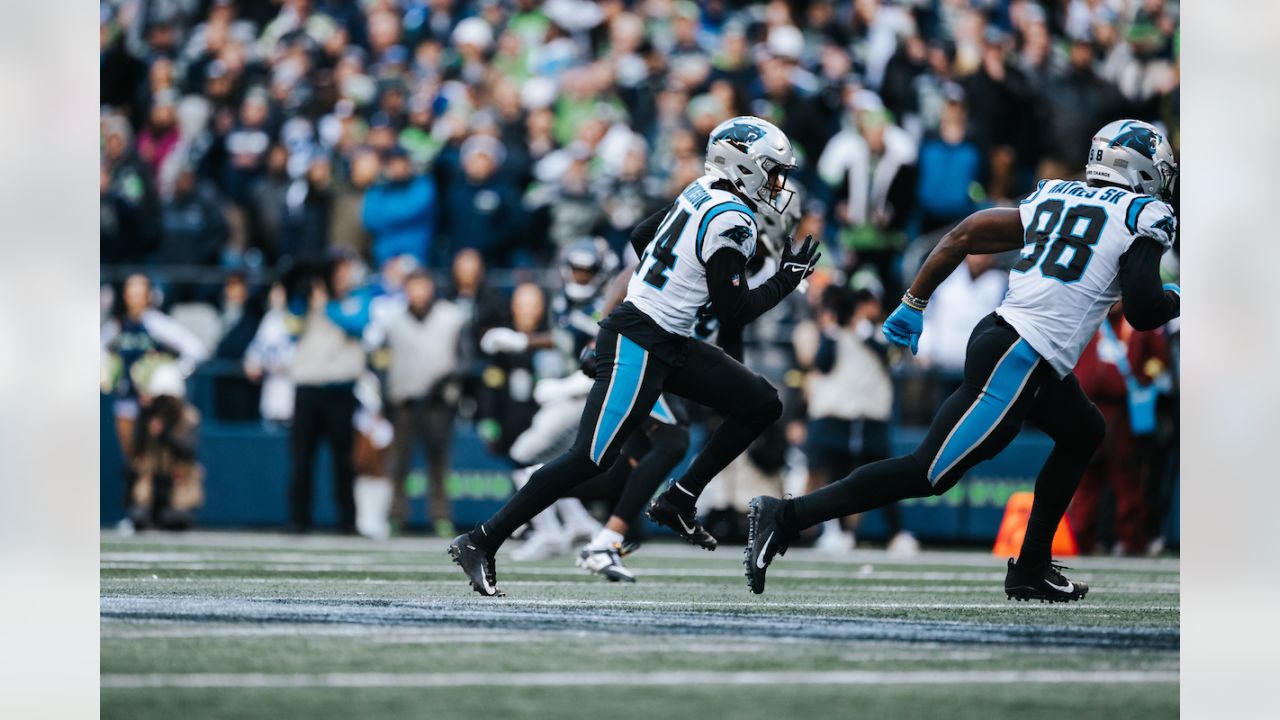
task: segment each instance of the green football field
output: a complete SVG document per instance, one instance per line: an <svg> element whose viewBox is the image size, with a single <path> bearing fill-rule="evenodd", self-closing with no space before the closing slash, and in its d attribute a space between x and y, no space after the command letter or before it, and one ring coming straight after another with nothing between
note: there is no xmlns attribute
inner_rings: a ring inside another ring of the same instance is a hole
<svg viewBox="0 0 1280 720"><path fill-rule="evenodd" d="M765 595L752 596L745 587L739 546L724 546L714 553L665 542L646 545L628 563L640 578L635 585L610 584L573 567L571 557L520 565L499 554L499 582L509 597L489 600L473 594L437 539L401 538L379 543L353 538L234 533L142 534L127 538L104 532L101 548L101 705L103 718L194 720L206 718L611 718L690 719L807 717L858 718L1172 718L1178 714L1179 561L1076 558L1068 574L1093 586L1085 601L1069 605L1012 602L1002 594L1003 561L983 552L928 552L904 561L870 549L835 558L795 548L773 565Z"/></svg>

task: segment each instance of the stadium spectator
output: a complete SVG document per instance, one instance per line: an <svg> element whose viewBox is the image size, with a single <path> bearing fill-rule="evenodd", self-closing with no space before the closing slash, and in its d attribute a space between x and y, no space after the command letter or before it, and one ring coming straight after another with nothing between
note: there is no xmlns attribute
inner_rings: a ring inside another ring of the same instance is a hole
<svg viewBox="0 0 1280 720"><path fill-rule="evenodd" d="M307 161L305 177L293 182L286 192L281 235L281 255L288 258L295 264L315 263L324 258L329 251L332 201L332 173L330 160L320 153Z"/></svg>
<svg viewBox="0 0 1280 720"><path fill-rule="evenodd" d="M296 384L294 421L291 428L290 531L308 532L312 523L312 495L314 459L321 439L327 440L334 471L333 493L341 532L352 533L355 529L353 474L351 459L355 405L354 384L365 368L365 354L360 340L368 320L368 299L356 285L357 261L340 253L329 263L321 276L311 278L305 296L294 299L292 309L300 326L293 358L292 377Z"/></svg>
<svg viewBox="0 0 1280 720"><path fill-rule="evenodd" d="M931 302L924 312L924 332L921 336L918 357L922 362L945 373L959 375L963 370L966 348L975 325L997 307L1003 299L1008 285L1007 272L996 266L994 257L990 255L971 255L965 258L964 264L939 285L933 296L939 302Z"/></svg>
<svg viewBox="0 0 1280 720"><path fill-rule="evenodd" d="M855 94L851 126L834 135L818 159L817 171L826 188L831 191L835 217L842 230L839 242L842 249L856 251L859 260L874 264L882 278L889 275L892 262L905 243L905 228L914 206L914 170L918 146L907 132L892 123L879 98L868 90Z"/></svg>
<svg viewBox="0 0 1280 720"><path fill-rule="evenodd" d="M409 255L424 265L431 254L436 197L435 187L430 177L414 173L408 150L398 145L388 151L383 180L365 192L361 217L364 225L372 237L372 253L375 267L380 267L394 256Z"/></svg>
<svg viewBox="0 0 1280 720"><path fill-rule="evenodd" d="M219 337L214 347L213 358L224 361L233 366L239 364L255 336L263 316L262 298L253 296L244 273L238 271L228 274L223 283L222 293L217 311ZM215 379L213 406L215 418L222 420L253 420L259 417L259 388L240 374L221 374Z"/></svg>
<svg viewBox="0 0 1280 720"><path fill-rule="evenodd" d="M436 297L435 283L423 269L410 272L405 282L407 306L386 320L384 343L389 351L386 393L390 402L389 413L395 429L391 476L394 492L391 519L396 526L403 527L408 519L409 508L404 486L416 447L424 448L428 461L429 507L433 530L441 536L452 537L451 509L446 487L458 390L454 376L458 368L460 343L466 318L451 302Z"/></svg>
<svg viewBox="0 0 1280 720"><path fill-rule="evenodd" d="M959 96L947 99L941 111L937 135L926 138L920 148L917 198L920 214L920 232L928 232L953 224L977 209L975 190L978 186L982 160L978 149L967 137L966 111ZM1086 142L1079 147L1087 147Z"/></svg>
<svg viewBox="0 0 1280 720"><path fill-rule="evenodd" d="M1069 509L1069 518L1082 552L1092 552L1097 545L1104 491L1110 489L1114 502L1114 531L1103 534L1113 538L1113 553L1129 555L1145 553L1150 539L1147 486L1156 427L1156 380L1165 373L1170 363L1168 344L1162 331L1136 332L1124 317L1120 303L1116 303L1077 364L1075 373L1086 393L1102 413L1106 421L1106 437L1081 480Z"/></svg>
<svg viewBox="0 0 1280 720"><path fill-rule="evenodd" d="M531 240L522 233L522 207L520 198L509 178L498 172L505 159L505 150L499 139L478 134L463 142L457 154L457 164L452 160L445 160L440 226L441 246L435 257L447 257L463 249L476 249L487 265L502 267L517 259L528 261Z"/></svg>
<svg viewBox="0 0 1280 720"><path fill-rule="evenodd" d="M103 117L103 154L100 193L102 201L101 238L102 262L126 264L144 261L157 247L160 235L159 204L149 170L137 158L133 148L132 132L128 120L120 114L108 114Z"/></svg>
<svg viewBox="0 0 1280 720"><path fill-rule="evenodd" d="M250 187L245 208L247 215L249 242L260 250L270 262L275 263L284 248L283 242L286 199L290 184L287 169L289 154L287 148L278 143L269 148L265 172Z"/></svg>
<svg viewBox="0 0 1280 720"><path fill-rule="evenodd" d="M805 321L797 327L793 339L799 365L809 371L804 384L809 418L805 450L809 465L808 486L810 491L844 478L860 465L889 457L890 418L893 404L893 387L888 368L887 346L877 328L883 311L879 298L866 289L856 291L841 285L831 285L824 290L817 323ZM831 520L818 538L818 549L841 554L855 548L854 518L845 518L843 523ZM890 506L885 513L891 539L890 550L912 554L919 548L910 534L903 531L897 506Z"/></svg>
<svg viewBox="0 0 1280 720"><path fill-rule="evenodd" d="M332 247L348 251L366 262L373 262L372 238L365 226L362 216L366 191L376 182L381 165L376 153L368 148L361 148L353 151L353 155L344 172L337 176L333 184L330 239Z"/></svg>
<svg viewBox="0 0 1280 720"><path fill-rule="evenodd" d="M255 383L261 383L259 409L261 417L268 422L286 423L292 420L296 390L292 375L293 355L296 343L290 329L292 315L288 312L286 291L282 284L273 284L268 295L268 308L243 356L243 367L247 379Z"/></svg>
<svg viewBox="0 0 1280 720"><path fill-rule="evenodd" d="M513 442L530 424L538 408L533 393L534 384L542 375L538 366L539 352L551 346L545 295L536 284L524 283L517 287L510 300L510 327L491 328L481 337L480 350L484 354L483 387L481 393L481 434L495 454L506 455ZM564 374L563 364L559 363L547 376L559 377ZM547 355L562 360L558 351L548 350Z"/></svg>
<svg viewBox="0 0 1280 720"><path fill-rule="evenodd" d="M166 265L191 265L218 266L223 249L230 235L230 229L225 215L212 188L201 184L193 168L185 167L178 175L173 195L163 203L160 217L162 236L157 261ZM195 294L191 288L179 288L179 294L172 299L179 302L191 299Z"/></svg>
<svg viewBox="0 0 1280 720"><path fill-rule="evenodd" d="M134 529L157 528L167 530L188 529L194 521L196 509L203 504L204 494L203 486L204 472L197 459L200 427L200 413L185 400L185 380L182 372L174 362L161 362L148 369L141 381L146 390L139 393L141 408L130 453L126 456L131 478L126 487L128 519Z"/></svg>

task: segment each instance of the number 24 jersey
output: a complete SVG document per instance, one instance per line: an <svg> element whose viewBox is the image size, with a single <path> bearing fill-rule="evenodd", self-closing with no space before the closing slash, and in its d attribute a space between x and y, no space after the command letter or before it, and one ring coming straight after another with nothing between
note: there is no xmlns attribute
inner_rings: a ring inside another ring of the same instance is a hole
<svg viewBox="0 0 1280 720"><path fill-rule="evenodd" d="M700 308L709 302L705 263L718 251L727 247L750 259L755 249L757 230L753 213L739 197L732 193L712 186L718 179L713 176L703 176L685 188L662 221L628 284L626 300L667 331L683 337L692 337Z"/></svg>
<svg viewBox="0 0 1280 720"><path fill-rule="evenodd" d="M1120 298L1119 261L1137 237L1151 237L1167 250L1172 246L1177 222L1170 206L1152 197L1113 187L1091 187L1079 181L1046 180L1019 206L1025 241L1020 260L1011 268L1007 295L996 311L1063 377L1070 372L1112 305Z"/></svg>

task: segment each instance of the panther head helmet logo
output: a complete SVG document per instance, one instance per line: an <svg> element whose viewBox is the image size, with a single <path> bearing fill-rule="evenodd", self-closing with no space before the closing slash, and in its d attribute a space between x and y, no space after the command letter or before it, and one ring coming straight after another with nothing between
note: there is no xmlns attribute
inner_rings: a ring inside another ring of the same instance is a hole
<svg viewBox="0 0 1280 720"><path fill-rule="evenodd" d="M715 136L714 140L727 140L737 146L745 152L748 146L765 135L763 128L742 123L736 123Z"/></svg>
<svg viewBox="0 0 1280 720"><path fill-rule="evenodd" d="M1148 159L1154 159L1157 147L1161 139L1159 135L1153 132L1149 128L1138 126L1124 128L1111 142L1111 147L1125 147L1136 151Z"/></svg>

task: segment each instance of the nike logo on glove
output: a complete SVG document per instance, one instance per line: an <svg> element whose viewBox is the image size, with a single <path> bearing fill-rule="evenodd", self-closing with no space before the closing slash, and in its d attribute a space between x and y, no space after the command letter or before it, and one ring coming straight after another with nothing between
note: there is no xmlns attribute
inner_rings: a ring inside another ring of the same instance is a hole
<svg viewBox="0 0 1280 720"><path fill-rule="evenodd" d="M809 269L810 265L799 263L787 263L783 265L783 270L786 270L794 272L804 272Z"/></svg>
<svg viewBox="0 0 1280 720"><path fill-rule="evenodd" d="M756 559L756 567L763 570L766 566L763 560L766 554L767 549L775 533L771 532L762 545L759 553Z"/></svg>

